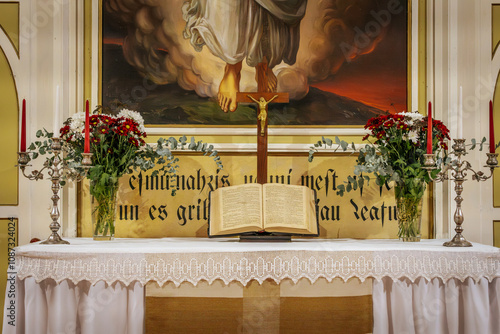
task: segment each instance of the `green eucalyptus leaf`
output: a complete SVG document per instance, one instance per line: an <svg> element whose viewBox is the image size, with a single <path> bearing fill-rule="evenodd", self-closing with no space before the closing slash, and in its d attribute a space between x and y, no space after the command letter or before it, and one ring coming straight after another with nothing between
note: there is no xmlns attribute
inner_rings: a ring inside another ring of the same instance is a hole
<svg viewBox="0 0 500 334"><path fill-rule="evenodd" d="M471 144L470 150L471 150L475 149L476 145L476 141L475 138L472 138L471 140L472 146Z"/></svg>
<svg viewBox="0 0 500 334"><path fill-rule="evenodd" d="M340 145L343 151L346 151L349 145L347 142L343 141L342 142L341 140Z"/></svg>
<svg viewBox="0 0 500 334"><path fill-rule="evenodd" d="M345 186L341 184L342 185L338 185L337 188L337 195L341 196L342 197L344 195L345 191Z"/></svg>

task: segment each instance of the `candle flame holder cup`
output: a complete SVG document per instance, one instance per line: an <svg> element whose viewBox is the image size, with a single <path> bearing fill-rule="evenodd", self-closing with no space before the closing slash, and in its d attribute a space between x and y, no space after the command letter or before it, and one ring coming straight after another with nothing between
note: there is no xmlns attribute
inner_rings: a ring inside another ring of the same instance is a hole
<svg viewBox="0 0 500 334"><path fill-rule="evenodd" d="M83 153L83 158L81 166L77 167L82 171L78 171L68 166L65 160L60 158L61 153L64 149L60 138L51 138L51 148L50 152L54 155L45 161L41 170L33 170L30 174L26 174L26 168L32 166L28 164L31 160L30 155L33 152L18 152L18 166L26 178L37 181L43 179L45 169L50 177L52 183L51 187L53 194L51 198L53 204L50 213L51 221L50 225L51 235L44 241L40 244L69 244L69 242L64 240L59 236L58 231L60 228L58 221L60 214L58 207L59 198L58 194L61 186L60 182L62 177L76 181L80 181L85 178L92 164L92 153Z"/></svg>
<svg viewBox="0 0 500 334"><path fill-rule="evenodd" d="M463 182L466 180L467 172L472 172L472 180L479 181L485 181L492 177L494 169L498 167L497 153L487 153L487 161L485 167L490 168L490 174L486 175L482 172L473 170L470 163L461 157L466 153L465 139L453 139L454 143L452 146L453 151L450 153L456 156L456 160L454 160L453 164L444 166L442 170L434 177L431 176L431 171L438 168L434 154L424 154L424 169L427 169L430 177L436 182L441 182L452 179L455 183L454 189L456 193L455 201L456 203L456 210L454 216L454 221L456 225L455 231L456 235L450 240L442 244L447 247L471 247L472 245L462 234L463 230L462 225L464 221L464 217L461 204L463 200L461 195L463 191ZM447 174L451 169L451 177Z"/></svg>

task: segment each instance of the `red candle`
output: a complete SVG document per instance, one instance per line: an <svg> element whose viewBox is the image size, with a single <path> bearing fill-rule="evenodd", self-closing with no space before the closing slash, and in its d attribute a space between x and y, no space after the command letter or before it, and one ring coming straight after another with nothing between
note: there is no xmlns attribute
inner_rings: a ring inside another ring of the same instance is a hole
<svg viewBox="0 0 500 334"><path fill-rule="evenodd" d="M428 118L427 137L427 154L432 154L432 114L431 103L429 100L428 105Z"/></svg>
<svg viewBox="0 0 500 334"><path fill-rule="evenodd" d="M22 107L22 111L21 130L21 135L20 152L26 152L26 101L27 100L23 99Z"/></svg>
<svg viewBox="0 0 500 334"><path fill-rule="evenodd" d="M86 107L85 124L85 136L84 153L90 153L89 133L89 102L87 99L86 103Z"/></svg>
<svg viewBox="0 0 500 334"><path fill-rule="evenodd" d="M493 110L493 105L491 100L490 99L489 106L489 122L490 148L490 153L495 153L495 146L494 129Z"/></svg>

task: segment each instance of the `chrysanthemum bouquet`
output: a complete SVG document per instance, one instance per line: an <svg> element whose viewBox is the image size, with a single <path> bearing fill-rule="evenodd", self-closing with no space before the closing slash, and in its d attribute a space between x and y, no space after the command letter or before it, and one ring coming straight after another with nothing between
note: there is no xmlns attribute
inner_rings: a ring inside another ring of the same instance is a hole
<svg viewBox="0 0 500 334"><path fill-rule="evenodd" d="M337 194L341 195L352 190L362 189L365 183L369 183L371 173L375 178L376 184L380 186L393 181L395 190L396 204L398 213L399 237L407 241L416 241L420 239L420 222L423 196L425 187L440 170L435 168L430 175L424 167L424 156L426 152L427 136L427 118L417 112L403 112L392 115L382 115L370 119L364 127L370 132L362 139L370 143L360 148L354 171L355 176L349 176L345 182L337 186ZM438 167L444 159L448 164L446 140L450 139L448 130L441 121L432 120L432 144L433 152L438 154ZM334 143L331 139L323 138L311 148L309 156L310 162L318 147L336 145L345 151L350 147L357 152L356 146L343 141L336 137Z"/></svg>
<svg viewBox="0 0 500 334"><path fill-rule="evenodd" d="M94 225L94 235L114 235L115 204L119 178L125 174L138 170L146 171L158 165L162 166L153 171L153 175L160 173L175 173L178 166L178 160L172 153L171 149L188 149L212 156L218 167L223 168L220 159L213 147L192 138L188 143L186 137L163 139L159 138L155 147L145 142L146 135L143 118L139 113L126 109L122 109L117 115L95 113L89 117L90 152L93 153L92 164L86 176L90 181L90 193L97 204L93 207ZM63 143L64 158L67 166L78 173L83 173L82 163L84 148L85 113L80 112L71 116L60 130L60 137ZM45 130L37 132L37 138L46 137L45 141L38 140L30 146L30 150L39 152L33 154L33 158L48 152L53 134ZM99 106L97 112L103 109Z"/></svg>

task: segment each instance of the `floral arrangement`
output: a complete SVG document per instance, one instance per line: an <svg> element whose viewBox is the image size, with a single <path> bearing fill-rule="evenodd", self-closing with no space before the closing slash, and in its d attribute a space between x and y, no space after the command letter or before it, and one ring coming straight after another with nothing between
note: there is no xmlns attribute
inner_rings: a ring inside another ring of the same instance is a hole
<svg viewBox="0 0 500 334"><path fill-rule="evenodd" d="M423 167L427 144L428 119L417 112L402 112L397 114L383 115L371 118L364 127L369 131L362 140L370 142L359 149L359 153L354 170L354 176L349 176L344 183L337 186L337 194L342 196L344 192L363 188L365 183L369 184L371 173L375 178L376 184L380 186L393 181L395 185L395 194L399 229L398 236L405 241L420 241L420 222L423 196L425 187L440 170L436 169L432 170L431 175ZM438 155L438 165L450 163L447 153L447 140L450 140L449 131L441 121L432 120L432 151ZM309 155L310 162L318 147L327 146L332 147L334 143L331 139L323 138L311 148ZM350 144L336 137L335 142L344 152L350 147L357 152L355 144Z"/></svg>
<svg viewBox="0 0 500 334"><path fill-rule="evenodd" d="M151 173L154 175L160 173L168 173L175 174L178 167L178 160L172 153L172 149L187 149L200 152L213 158L218 168L222 170L222 164L217 152L212 146L192 138L189 144L185 136L178 138L158 139L156 148L145 142L147 137L142 116L137 112L122 108L117 115L98 113L89 116L89 128L90 150L92 157L92 165L85 176L91 181L90 192L96 202L93 212L93 216L97 215L94 224L94 235L114 235L115 204L119 178L127 173L131 173L135 170L147 171L158 164L162 166ZM80 112L73 115L64 122L64 126L60 130L60 137L63 143L64 158L67 165L78 173L83 174L82 162L85 145L85 112ZM38 140L29 147L33 151L33 159L48 152L53 134L45 130L37 132L37 138L45 137L45 141ZM96 112L104 110L99 106Z"/></svg>

